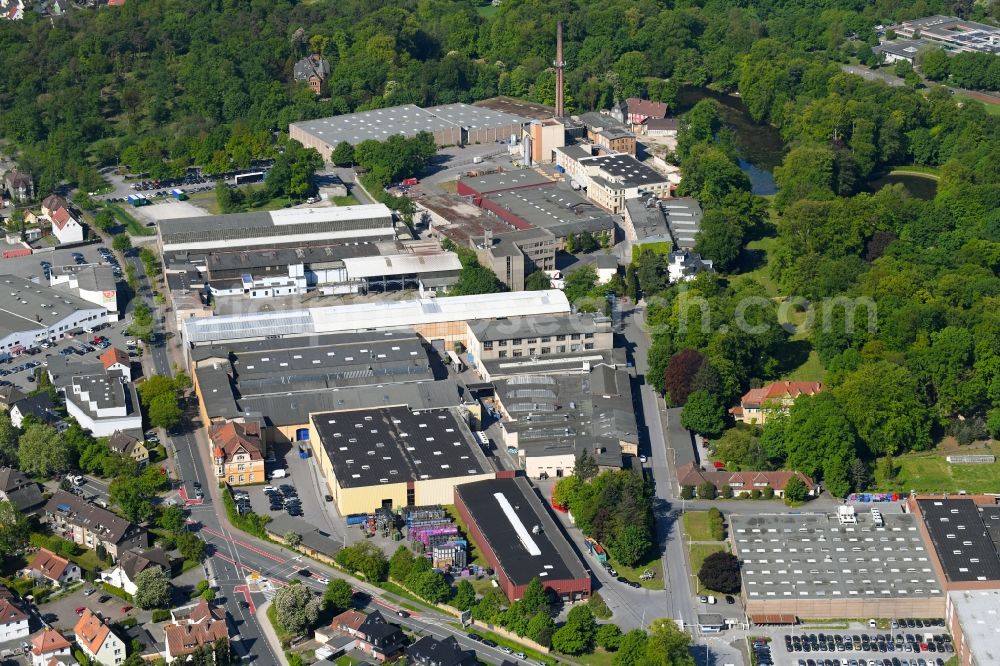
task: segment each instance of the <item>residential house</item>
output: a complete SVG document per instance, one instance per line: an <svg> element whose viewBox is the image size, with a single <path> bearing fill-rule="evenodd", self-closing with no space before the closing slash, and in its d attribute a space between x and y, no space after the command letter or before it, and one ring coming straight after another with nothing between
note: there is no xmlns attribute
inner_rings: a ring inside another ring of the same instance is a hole
<svg viewBox="0 0 1000 666"><path fill-rule="evenodd" d="M18 470L8 467L0 467L0 501L8 501L18 510L24 512L40 504L43 500L39 485L25 476Z"/></svg>
<svg viewBox="0 0 1000 666"><path fill-rule="evenodd" d="M75 639L83 653L87 655L91 661L107 666L112 666L122 663L126 657L126 646L123 640L116 635L105 622L88 608L84 610L74 628Z"/></svg>
<svg viewBox="0 0 1000 666"><path fill-rule="evenodd" d="M231 485L240 485L260 483L266 481L264 462L265 448L260 421L252 419L233 420L211 426L209 434L213 447L213 458L217 477L224 480Z"/></svg>
<svg viewBox="0 0 1000 666"><path fill-rule="evenodd" d="M25 570L25 574L33 578L46 580L58 587L78 581L81 577L80 567L67 559L57 555L48 549L41 548L34 556Z"/></svg>
<svg viewBox="0 0 1000 666"><path fill-rule="evenodd" d="M764 425L769 415L773 413L788 413L796 398L802 395L814 396L823 390L822 382L786 381L779 381L760 388L751 389L742 396L740 405L729 410L736 421Z"/></svg>
<svg viewBox="0 0 1000 666"><path fill-rule="evenodd" d="M98 357L107 373L118 373L124 378L129 381L133 380L131 361L127 353L119 348L114 347L110 347Z"/></svg>
<svg viewBox="0 0 1000 666"><path fill-rule="evenodd" d="M171 610L173 623L165 626L165 660L169 664L179 659L185 660L191 654L203 646L212 644L219 639L228 639L228 630L224 612L210 605L206 600L202 599L197 604Z"/></svg>
<svg viewBox="0 0 1000 666"><path fill-rule="evenodd" d="M32 666L48 666L53 659L62 661L71 659L71 643L60 633L50 628L45 628L31 639L31 654Z"/></svg>
<svg viewBox="0 0 1000 666"><path fill-rule="evenodd" d="M367 614L354 609L350 609L333 618L327 628L316 631L316 639L324 643L335 639L336 633L345 634L355 639L353 647L381 662L389 661L402 653L407 638L399 626L388 622L378 610Z"/></svg>
<svg viewBox="0 0 1000 666"><path fill-rule="evenodd" d="M4 185L12 201L16 204L21 204L29 202L34 198L34 186L32 178L30 174L22 172L15 168L5 174L4 179ZM7 10L7 18L13 20L20 20L23 16L23 3L16 1ZM12 18L11 12L20 14Z"/></svg>
<svg viewBox="0 0 1000 666"><path fill-rule="evenodd" d="M125 6L127 0L107 0L107 6L112 7L118 7Z"/></svg>
<svg viewBox="0 0 1000 666"><path fill-rule="evenodd" d="M296 82L305 82L312 91L317 95L322 94L325 82L329 76L331 70L329 61L323 58L318 54L312 54L295 63L293 70L293 77Z"/></svg>
<svg viewBox="0 0 1000 666"><path fill-rule="evenodd" d="M628 126L635 132L642 132L643 126L649 119L665 119L668 108L666 103L642 99L635 97L631 97L614 106L609 114L616 120Z"/></svg>
<svg viewBox="0 0 1000 666"><path fill-rule="evenodd" d="M144 549L148 547L148 534L144 529L113 513L89 503L81 498L60 490L55 492L43 508L43 520L48 523L55 534L73 541L84 548L95 548L99 545L103 546L111 558L116 561L122 553L135 548Z"/></svg>
<svg viewBox="0 0 1000 666"><path fill-rule="evenodd" d="M56 383L57 388L64 394L67 412L76 419L80 426L97 437L109 436L118 431L141 430L142 422L138 396L135 386L117 372L108 372L102 368L96 372L62 377L64 383Z"/></svg>
<svg viewBox="0 0 1000 666"><path fill-rule="evenodd" d="M0 410L9 412L11 406L16 402L26 397L18 388L11 384L10 385L0 386Z"/></svg>
<svg viewBox="0 0 1000 666"><path fill-rule="evenodd" d="M122 553L115 567L109 571L101 572L100 576L101 580L130 594L135 594L138 589L135 582L137 575L148 569L159 568L169 574L170 566L169 556L159 547L145 551L137 549L128 550Z"/></svg>
<svg viewBox="0 0 1000 666"><path fill-rule="evenodd" d="M53 233L61 243L77 243L83 241L83 227L79 221L72 212L66 200L59 195L51 194L42 201L42 214L51 224Z"/></svg>
<svg viewBox="0 0 1000 666"><path fill-rule="evenodd" d="M62 196L55 194L51 194L43 199L41 207L42 215L51 220L53 214L61 208L68 208L68 202Z"/></svg>
<svg viewBox="0 0 1000 666"><path fill-rule="evenodd" d="M679 127L679 122L677 118L650 118L643 122L639 133L652 137L660 137L676 139L678 135Z"/></svg>
<svg viewBox="0 0 1000 666"><path fill-rule="evenodd" d="M121 431L115 431L108 439L108 444L110 449L115 452L129 457L136 461L140 468L144 468L149 462L149 451L144 442L133 436Z"/></svg>
<svg viewBox="0 0 1000 666"><path fill-rule="evenodd" d="M690 486L696 489L706 481L711 482L719 492L726 485L730 486L735 494L757 490L762 492L767 488L772 488L776 497L783 497L786 485L793 476L798 478L805 486L810 496L817 494L817 486L811 478L801 472L784 470L776 471L754 471L730 472L725 470L705 471L699 468L693 461L682 466L677 470L678 482L681 487Z"/></svg>
<svg viewBox="0 0 1000 666"><path fill-rule="evenodd" d="M24 16L24 3L20 0L16 0L6 9L5 16L6 20L22 20Z"/></svg>
<svg viewBox="0 0 1000 666"><path fill-rule="evenodd" d="M407 662L423 666L474 666L478 663L476 653L472 650L463 650L453 635L440 640L432 636L426 636L411 645L406 650Z"/></svg>
<svg viewBox="0 0 1000 666"><path fill-rule="evenodd" d="M25 418L30 416L41 422L53 425L60 423L63 419L61 415L56 411L56 406L47 392L43 392L35 395L23 398L12 404L10 410L11 423L16 427L21 428Z"/></svg>
<svg viewBox="0 0 1000 666"><path fill-rule="evenodd" d="M0 599L0 643L25 638L30 634L28 615L18 606L8 599Z"/></svg>
<svg viewBox="0 0 1000 666"><path fill-rule="evenodd" d="M714 272L712 260L703 260L700 255L686 250L678 250L670 253L668 259L668 272L670 283L693 280L699 272Z"/></svg>

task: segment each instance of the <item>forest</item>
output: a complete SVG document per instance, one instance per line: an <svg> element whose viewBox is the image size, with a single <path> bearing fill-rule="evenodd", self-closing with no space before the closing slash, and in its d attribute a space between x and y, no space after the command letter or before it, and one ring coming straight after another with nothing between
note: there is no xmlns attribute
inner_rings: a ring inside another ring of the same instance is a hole
<svg viewBox="0 0 1000 666"><path fill-rule="evenodd" d="M479 100L501 93L551 104L554 98L553 56L556 20L565 21L568 106L579 111L605 107L618 98L645 92L669 102L679 85L707 86L726 91L746 88L753 67L770 67L769 50L780 46L780 81L760 72L763 89L753 100L753 108L767 107L769 121L781 115L792 89L822 85L830 68L876 43L873 25L935 13L954 13L982 19L983 6L960 0L901 0L751 3L714 0L666 5L645 0L575 1L505 0L496 11L471 0L380 1L360 0L146 0L121 7L71 11L50 21L27 11L24 21L0 22L0 135L20 149L19 161L36 179L36 190L45 193L64 180L90 190L101 183L97 167L122 165L158 178L180 174L192 164L217 172L275 155L275 133L287 131L288 122L404 103L429 104ZM291 85L293 62L310 52L320 52L331 62L330 97L318 100L304 85Z"/></svg>

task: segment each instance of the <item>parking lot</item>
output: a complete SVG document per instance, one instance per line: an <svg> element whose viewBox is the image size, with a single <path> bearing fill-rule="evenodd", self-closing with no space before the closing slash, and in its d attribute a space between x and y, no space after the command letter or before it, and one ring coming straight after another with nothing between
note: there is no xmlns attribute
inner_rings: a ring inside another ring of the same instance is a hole
<svg viewBox="0 0 1000 666"><path fill-rule="evenodd" d="M70 266L76 264L73 254L77 253L82 254L87 263L101 264L104 260L98 250L101 244L79 245L72 248L57 248L51 251L38 251L30 255L3 259L2 272L27 279L37 278L41 283L45 284L41 263L43 261L47 262L54 266Z"/></svg>
<svg viewBox="0 0 1000 666"><path fill-rule="evenodd" d="M942 666L955 653L950 638L943 627L944 621L939 620L893 620L891 629L885 631L873 630L862 632L849 631L830 633L804 628L779 633L770 643L769 648L774 663L795 666ZM927 626L917 627L917 623Z"/></svg>

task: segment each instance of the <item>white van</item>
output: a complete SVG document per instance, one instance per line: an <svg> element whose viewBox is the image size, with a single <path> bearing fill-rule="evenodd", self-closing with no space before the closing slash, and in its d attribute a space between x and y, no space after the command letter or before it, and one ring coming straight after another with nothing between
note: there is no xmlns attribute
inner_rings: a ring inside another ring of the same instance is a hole
<svg viewBox="0 0 1000 666"><path fill-rule="evenodd" d="M270 478L272 479L276 479L287 478L288 474L286 469L276 469L272 471Z"/></svg>

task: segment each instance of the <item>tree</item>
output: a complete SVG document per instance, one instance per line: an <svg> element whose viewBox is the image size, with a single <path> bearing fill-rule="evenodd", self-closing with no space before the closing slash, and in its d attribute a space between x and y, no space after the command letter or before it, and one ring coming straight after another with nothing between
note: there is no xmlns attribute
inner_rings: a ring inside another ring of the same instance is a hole
<svg viewBox="0 0 1000 666"><path fill-rule="evenodd" d="M540 611L547 610L549 606L544 587L540 578L536 576L529 583L521 599L517 602L520 607L520 611L525 615L529 617L533 616Z"/></svg>
<svg viewBox="0 0 1000 666"><path fill-rule="evenodd" d="M727 594L733 594L739 592L740 586L739 559L730 553L723 551L719 551L706 557L698 573L699 580L706 588Z"/></svg>
<svg viewBox="0 0 1000 666"><path fill-rule="evenodd" d="M323 596L323 601L325 609L335 615L340 613L352 607L353 593L352 588L346 580L339 578L334 578L327 586Z"/></svg>
<svg viewBox="0 0 1000 666"><path fill-rule="evenodd" d="M355 154L354 147L349 143L345 141L340 141L335 147L331 154L330 162L339 167L348 167L353 165L355 160Z"/></svg>
<svg viewBox="0 0 1000 666"><path fill-rule="evenodd" d="M720 495L722 499L732 499L734 495L733 489L730 484L726 484L722 487Z"/></svg>
<svg viewBox="0 0 1000 666"><path fill-rule="evenodd" d="M68 471L72 465L73 453L53 427L43 423L33 422L24 429L19 439L18 459L20 471L30 476L49 477L54 474Z"/></svg>
<svg viewBox="0 0 1000 666"><path fill-rule="evenodd" d="M127 234L122 233L114 236L112 240L112 248L117 252L123 254L127 254L132 247L131 239Z"/></svg>
<svg viewBox="0 0 1000 666"><path fill-rule="evenodd" d="M287 632L297 635L304 634L313 628L319 616L321 602L319 598L313 597L310 590L296 581L279 589L273 599L277 622Z"/></svg>
<svg viewBox="0 0 1000 666"><path fill-rule="evenodd" d="M0 506L0 556L5 557L18 553L27 545L30 534L30 523L27 517L21 512L9 501L1 501Z"/></svg>
<svg viewBox="0 0 1000 666"><path fill-rule="evenodd" d="M689 395L681 415L681 424L685 428L706 436L713 437L721 433L725 427L724 410L717 398L705 391L695 391Z"/></svg>
<svg viewBox="0 0 1000 666"><path fill-rule="evenodd" d="M791 502L804 502L808 497L808 490L804 482L797 476L792 476L786 483L784 494L785 499Z"/></svg>
<svg viewBox="0 0 1000 666"><path fill-rule="evenodd" d="M17 467L18 432L11 422L9 413L6 411L0 411L0 465L12 467Z"/></svg>
<svg viewBox="0 0 1000 666"><path fill-rule="evenodd" d="M580 478L581 480L586 481L594 477L598 474L598 465L596 460L585 448L577 458L574 467L574 475Z"/></svg>
<svg viewBox="0 0 1000 666"><path fill-rule="evenodd" d="M593 290L597 283L597 277L596 266L589 264L568 272L565 277L565 283L564 292L570 303L575 304L582 300Z"/></svg>
<svg viewBox="0 0 1000 666"><path fill-rule="evenodd" d="M566 623L553 634L552 641L552 647L563 654L574 655L584 654L591 651L596 634L596 623L591 610L586 605L580 605L572 608L568 614Z"/></svg>
<svg viewBox="0 0 1000 666"><path fill-rule="evenodd" d="M831 148L805 145L792 148L785 157L781 166L777 167L774 172L776 182L779 188L779 193L776 198L779 207L784 208L789 204L800 199L814 199L829 198L833 196L835 185L835 154Z"/></svg>
<svg viewBox="0 0 1000 666"><path fill-rule="evenodd" d="M525 279L525 290L529 291L536 290L547 290L551 288L551 279L543 270L536 270Z"/></svg>
<svg viewBox="0 0 1000 666"><path fill-rule="evenodd" d="M729 271L734 267L741 253L745 238L743 228L723 209L716 208L706 211L702 219L696 238L695 251L707 259L713 260L715 268L721 271Z"/></svg>
<svg viewBox="0 0 1000 666"><path fill-rule="evenodd" d="M185 514L183 509L178 506L167 506L160 510L157 519L157 525L162 529L168 532L179 532L184 528L185 522Z"/></svg>
<svg viewBox="0 0 1000 666"><path fill-rule="evenodd" d="M717 494L717 490L714 484L710 481L707 480L698 485L697 490L697 495L699 499L715 500Z"/></svg>
<svg viewBox="0 0 1000 666"><path fill-rule="evenodd" d="M159 427L170 429L180 423L183 417L183 411L179 405L176 396L171 393L159 395L151 401L148 411L148 418L151 425L155 427Z"/></svg>
<svg viewBox="0 0 1000 666"><path fill-rule="evenodd" d="M120 477L112 482L109 487L109 500L119 507L126 518L133 522L141 522L151 517L154 513L154 508L151 500L152 495L145 486L141 477Z"/></svg>
<svg viewBox="0 0 1000 666"><path fill-rule="evenodd" d="M784 441L787 457L785 462L786 466L812 476L820 475L831 493L842 498L851 490L850 473L851 464L857 457L857 437L851 424L845 415L838 400L828 391L812 396L804 395L797 398L790 411Z"/></svg>
<svg viewBox="0 0 1000 666"><path fill-rule="evenodd" d="M608 623L599 625L595 638L595 641L597 645L609 651L617 650L623 635L618 625Z"/></svg>
<svg viewBox="0 0 1000 666"><path fill-rule="evenodd" d="M557 481L552 496L553 502L562 507L568 507L572 506L573 501L582 484L580 477L573 475L574 476L565 477Z"/></svg>
<svg viewBox="0 0 1000 666"><path fill-rule="evenodd" d="M648 529L640 525L630 524L623 527L618 535L610 545L611 550L617 561L626 566L634 566L641 561L652 545Z"/></svg>
<svg viewBox="0 0 1000 666"><path fill-rule="evenodd" d="M682 499L689 500L693 499L695 495L695 488L689 485L685 485L681 487L680 495Z"/></svg>
<svg viewBox="0 0 1000 666"><path fill-rule="evenodd" d="M671 356L664 373L664 387L669 397L671 405L683 406L692 391L692 381L706 360L702 353L694 349L689 348L680 351Z"/></svg>
<svg viewBox="0 0 1000 666"><path fill-rule="evenodd" d="M194 534L187 531L180 531L176 533L176 546L182 558L187 561L192 562L198 562L204 559L206 546L204 541Z"/></svg>
<svg viewBox="0 0 1000 666"><path fill-rule="evenodd" d="M165 608L170 606L172 587L166 574L160 567L153 567L140 572L135 578L136 591L133 596L135 605L141 609Z"/></svg>
<svg viewBox="0 0 1000 666"><path fill-rule="evenodd" d="M555 625L553 620L547 611L539 611L530 619L526 627L525 635L532 640L542 645L547 647L551 646L552 636L555 630Z"/></svg>
<svg viewBox="0 0 1000 666"><path fill-rule="evenodd" d="M716 458L724 462L727 468L735 470L766 470L771 468L759 437L750 428L736 427L725 431L713 444L713 453Z"/></svg>
<svg viewBox="0 0 1000 666"><path fill-rule="evenodd" d="M141 404L148 409L153 400L158 396L166 394L175 395L175 388L174 381L169 377L163 375L155 374L145 379L138 387L138 391Z"/></svg>
<svg viewBox="0 0 1000 666"><path fill-rule="evenodd" d="M460 580L456 587L456 592L450 604L461 610L470 610L476 601L476 593L471 583L467 580Z"/></svg>
<svg viewBox="0 0 1000 666"><path fill-rule="evenodd" d="M620 638L617 650L612 659L612 666L642 666L645 662L646 653L649 635L642 629L633 629Z"/></svg>
<svg viewBox="0 0 1000 666"><path fill-rule="evenodd" d="M302 539L301 535L293 530L290 530L285 533L283 538L288 545L294 548L301 543Z"/></svg>
<svg viewBox="0 0 1000 666"><path fill-rule="evenodd" d="M695 661L690 652L690 636L681 630L673 620L660 618L653 621L650 626L650 635L646 645L646 662L660 666L695 666Z"/></svg>
<svg viewBox="0 0 1000 666"><path fill-rule="evenodd" d="M413 566L414 560L414 556L406 545L399 545L389 561L389 577L396 581L405 582Z"/></svg>

